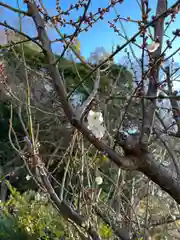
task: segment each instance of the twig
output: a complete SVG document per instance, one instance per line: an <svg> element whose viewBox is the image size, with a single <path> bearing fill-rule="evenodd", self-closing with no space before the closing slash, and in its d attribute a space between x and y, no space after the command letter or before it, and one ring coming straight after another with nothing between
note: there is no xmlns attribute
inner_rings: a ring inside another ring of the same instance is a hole
<svg viewBox="0 0 180 240"><path fill-rule="evenodd" d="M97 72L96 79L95 78L94 88L92 92L90 94L87 99L79 109L78 109L76 114L77 118L78 121L82 120L82 116L83 116L86 110L95 97L98 91L100 83L100 71L98 68Z"/></svg>
<svg viewBox="0 0 180 240"><path fill-rule="evenodd" d="M27 16L31 16L28 12L24 11L21 10L13 7L9 5L2 2L0 2L0 6L4 7L8 9L17 13L23 14L23 15Z"/></svg>
<svg viewBox="0 0 180 240"><path fill-rule="evenodd" d="M161 56L161 52L163 40L164 32L164 23L166 15L162 15L163 14L161 13L167 12L167 1L164 1L158 0L157 5L156 14L157 16L161 15L160 21L157 21L155 25L154 38L155 40L158 36L159 43L160 45L158 49L150 55L151 59L157 59ZM144 107L144 114L143 129L142 131L143 135L140 142L144 143L149 141L152 129L153 122L154 120L154 116L156 108L155 100L151 100L150 104L149 102L146 109ZM158 63L151 69L149 79L148 93L147 94L151 96L156 96L157 94L157 86L159 75L160 66L160 62L156 62Z"/></svg>
<svg viewBox="0 0 180 240"><path fill-rule="evenodd" d="M74 33L70 39L69 43L66 45L60 57L60 59L58 59L57 64L64 55L66 51L71 44L78 33L79 30L86 16L86 14L90 5L91 0L88 0L88 2L85 6L84 9L84 13L81 19L80 20L80 21L77 28L76 29Z"/></svg>
<svg viewBox="0 0 180 240"><path fill-rule="evenodd" d="M4 22L0 22L0 26L2 26L12 30L17 33L23 36L29 40L30 41L34 42L36 44L43 50L43 49L40 43L39 43L34 39L37 39L37 37L33 38L18 30L11 26L5 22L3 23ZM0 46L0 48L4 48L2 47Z"/></svg>
<svg viewBox="0 0 180 240"><path fill-rule="evenodd" d="M26 39L21 41L15 42L11 42L10 44L2 45L0 47L2 49L7 49L13 47L17 45L31 41L33 40L30 39ZM36 37L31 39L35 40L34 41L38 40L38 37Z"/></svg>
<svg viewBox="0 0 180 240"><path fill-rule="evenodd" d="M75 141L77 136L77 132L76 132L73 137L72 142L70 153L70 155L67 162L63 178L62 182L60 195L60 199L63 200L63 196L65 184L66 179L69 168L70 162L72 159L72 152L74 148Z"/></svg>

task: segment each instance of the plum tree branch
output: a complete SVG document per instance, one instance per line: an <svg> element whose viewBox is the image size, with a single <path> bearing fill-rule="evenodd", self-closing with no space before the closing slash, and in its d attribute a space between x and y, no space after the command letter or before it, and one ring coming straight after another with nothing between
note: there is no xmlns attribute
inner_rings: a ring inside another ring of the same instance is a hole
<svg viewBox="0 0 180 240"><path fill-rule="evenodd" d="M77 36L78 32L79 31L82 24L85 18L91 2L91 0L88 0L88 2L85 6L84 8L84 12L82 18L81 18L79 23L74 33L70 39L69 43L65 46L60 58L62 58L64 55L66 51L73 41L76 36Z"/></svg>
<svg viewBox="0 0 180 240"><path fill-rule="evenodd" d="M151 103L148 102L147 108L144 108L143 132L142 141L143 142L148 142L148 140L150 136L152 128L154 116L156 108L156 100L154 99L149 102ZM156 62L156 60L160 57L161 53L162 46L164 33L164 26L165 16L163 16L155 23L154 40L157 41L157 39L160 45L158 49L150 55L150 60ZM158 95L157 94L157 86L159 75L160 62L158 61L155 65L150 71L149 78L149 82L148 91L147 95L154 96ZM158 0L156 12L156 16L158 16L165 12L167 12L167 1L164 1Z"/></svg>
<svg viewBox="0 0 180 240"><path fill-rule="evenodd" d="M146 176L154 182L161 187L161 189L168 193L176 202L180 204L180 181L177 180L170 169L168 169L155 160L153 158L152 154L148 153L141 157L143 157L142 165L137 169L146 175Z"/></svg>

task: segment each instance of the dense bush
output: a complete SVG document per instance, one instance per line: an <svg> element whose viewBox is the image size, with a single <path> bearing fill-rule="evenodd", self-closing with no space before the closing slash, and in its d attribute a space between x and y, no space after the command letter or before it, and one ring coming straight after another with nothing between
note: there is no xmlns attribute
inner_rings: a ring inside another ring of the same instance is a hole
<svg viewBox="0 0 180 240"><path fill-rule="evenodd" d="M25 194L20 194L16 189L11 186L9 182L6 182L11 193L9 200L5 202L0 203L1 212L0 227L0 239L3 240L34 240L40 238L46 240L54 239L55 240L62 236L66 233L67 237L69 236L65 230L62 219L57 211L48 201L47 197L44 195L30 190L24 193Z"/></svg>

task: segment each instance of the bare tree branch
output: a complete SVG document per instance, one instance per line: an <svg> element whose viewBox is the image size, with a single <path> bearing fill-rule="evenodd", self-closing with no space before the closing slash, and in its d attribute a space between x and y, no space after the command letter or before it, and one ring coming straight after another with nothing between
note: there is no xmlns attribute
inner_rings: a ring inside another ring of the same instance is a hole
<svg viewBox="0 0 180 240"><path fill-rule="evenodd" d="M108 225L113 229L113 231L117 237L121 240L130 240L130 237L127 229L123 229L119 227L120 226L114 224L110 221L109 217L106 216L98 207L94 207L95 209L96 214Z"/></svg>
<svg viewBox="0 0 180 240"><path fill-rule="evenodd" d="M145 134L142 139L142 141L146 141L147 142L151 133L156 106L156 102L155 100L151 100L150 104L148 104L147 109L145 107L144 118L144 126L143 133ZM160 44L159 48L153 53L150 56L152 62L152 59L155 63L161 54L164 32L164 26L165 16L162 16L155 24L154 41L158 41ZM158 62L151 70L149 76L149 84L148 91L147 95L154 96L158 95L157 94L157 85L159 78L159 74L160 62ZM166 0L164 1L158 0L156 14L156 16L160 16L162 13L167 11L167 2Z"/></svg>
<svg viewBox="0 0 180 240"><path fill-rule="evenodd" d="M79 23L74 33L70 39L69 43L65 46L60 58L61 59L64 55L70 44L71 44L78 33L78 31L79 31L82 24L85 18L91 2L91 0L88 0L88 2L84 7L84 12L82 18L81 18Z"/></svg>
<svg viewBox="0 0 180 240"><path fill-rule="evenodd" d="M4 7L8 9L17 13L18 13L22 14L26 16L30 16L28 12L24 11L21 10L13 7L9 5L2 2L0 2L0 6Z"/></svg>
<svg viewBox="0 0 180 240"><path fill-rule="evenodd" d="M28 35L22 32L17 29L16 29L5 22L3 23L4 22L0 22L0 26L2 26L12 30L13 31L23 36L29 40L30 41L35 43L36 44L42 49L42 48L41 44L36 41L37 37L32 38ZM2 48L4 48L3 46Z"/></svg>
<svg viewBox="0 0 180 240"><path fill-rule="evenodd" d="M91 102L94 100L99 88L100 82L100 69L98 69L97 72L95 81L94 86L94 88L91 93L88 97L86 101L83 104L77 111L77 116L79 121L82 120L82 116L83 116L88 107L89 105L90 107Z"/></svg>
<svg viewBox="0 0 180 240"><path fill-rule="evenodd" d="M152 154L148 153L143 156L142 164L139 168L138 170L145 174L150 179L161 187L161 189L168 193L177 203L180 203L180 181L177 180L175 176L173 176L172 171L172 170L165 167L153 159L153 158Z"/></svg>

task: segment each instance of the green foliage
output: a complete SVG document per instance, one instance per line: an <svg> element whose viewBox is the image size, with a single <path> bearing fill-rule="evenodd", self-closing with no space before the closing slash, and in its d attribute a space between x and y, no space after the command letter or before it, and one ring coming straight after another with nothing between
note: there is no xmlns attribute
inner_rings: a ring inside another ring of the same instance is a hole
<svg viewBox="0 0 180 240"><path fill-rule="evenodd" d="M112 232L111 228L110 228L106 225L105 224L101 224L99 230L99 232L100 236L104 239L110 239L112 236Z"/></svg>
<svg viewBox="0 0 180 240"><path fill-rule="evenodd" d="M21 194L7 182L8 187L11 193L10 199L6 203L1 203L1 207L3 208L4 215L9 216L8 210L10 209L14 211L15 215L13 219L18 225L14 228L22 229L28 235L33 239L37 239L38 237L42 237L47 240L52 238L49 237L53 237L54 240L60 236L64 235L65 229L62 219L59 214L56 210L48 201L47 197L43 196L43 195L31 190L22 194ZM46 229L49 233L47 236Z"/></svg>
<svg viewBox="0 0 180 240"><path fill-rule="evenodd" d="M30 240L29 236L28 235L21 227L20 229L17 223L15 218L8 216L1 216L0 221L0 239L3 240Z"/></svg>

